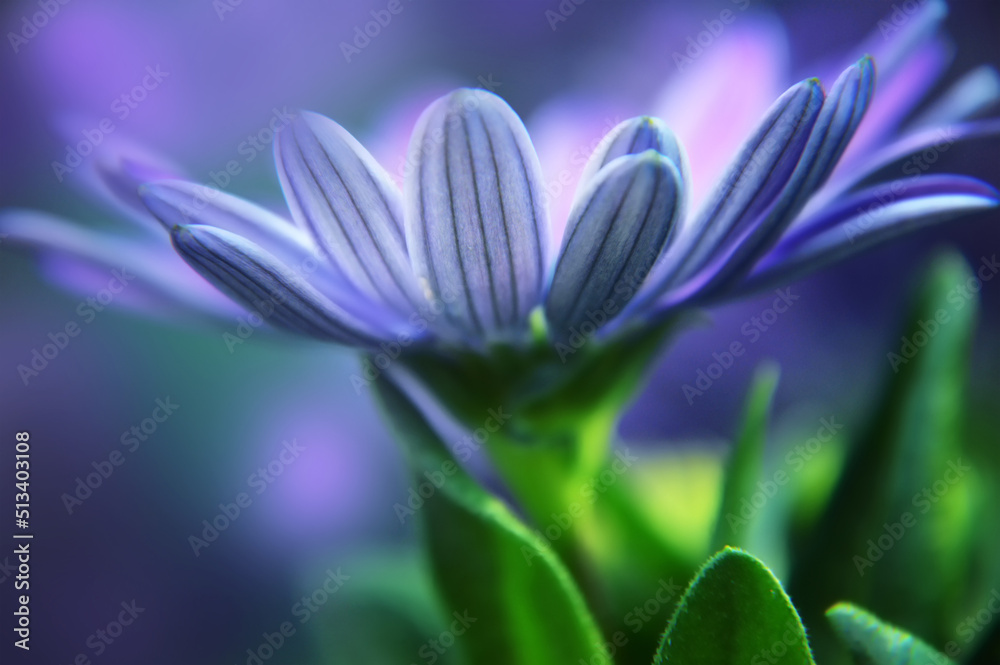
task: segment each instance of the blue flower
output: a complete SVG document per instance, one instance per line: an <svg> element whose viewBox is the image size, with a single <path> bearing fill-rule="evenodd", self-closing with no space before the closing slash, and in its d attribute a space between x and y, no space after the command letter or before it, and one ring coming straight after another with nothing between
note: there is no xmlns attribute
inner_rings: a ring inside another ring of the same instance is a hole
<svg viewBox="0 0 1000 665"><path fill-rule="evenodd" d="M365 148L336 122L315 113L300 112L276 136L275 158L291 221L235 196L176 178L145 182L138 190L142 203L168 231L177 254L209 282L280 329L371 350L387 342L423 347L461 347L480 351L497 344L520 346L542 334L553 344L595 335L604 339L626 330L658 323L683 309L732 298L785 282L924 224L998 204L997 190L978 180L959 175L922 175L853 191L850 177L829 178L862 122L875 94L875 64L866 56L845 70L826 93L816 78L798 82L779 97L750 135L715 188L695 212L687 211L691 177L685 151L674 134L658 118L640 117L622 122L605 137L586 165L558 250L550 251L550 225L538 158L521 119L502 99L481 89L460 89L434 102L422 115L411 138L403 192ZM57 246L65 226L51 220L26 219L22 213L0 224L19 239ZM101 176L128 204L145 174L161 172L124 159L105 166ZM102 255L99 236L58 248L85 254L92 262ZM154 282L174 279L167 262L147 276ZM917 137L910 147L922 151L928 139Z"/></svg>
<svg viewBox="0 0 1000 665"><path fill-rule="evenodd" d="M270 300L275 325L336 342L368 347L406 335L425 344L443 340L475 348L529 340L531 313L541 305L553 341L660 319L682 307L736 296L758 287L792 279L812 267L841 258L926 221L997 204L997 191L980 181L960 176L922 176L917 182L877 186L801 215L815 193L821 189L863 118L873 94L875 68L866 57L846 70L826 95L815 78L794 85L774 103L701 210L688 216L685 210L689 177L685 153L670 130L655 118L635 118L618 125L602 142L587 166L556 261L549 261L549 220L541 199L539 163L522 122L502 99L484 90L460 89L438 100L425 111L412 137L403 195L370 154L341 127L323 116L304 112L278 135L275 160L294 224L223 193L195 210L196 186L178 180L145 185L141 198L170 230L177 252L202 275L252 309ZM871 221L851 232L861 210ZM316 266L308 273L295 266Z"/></svg>

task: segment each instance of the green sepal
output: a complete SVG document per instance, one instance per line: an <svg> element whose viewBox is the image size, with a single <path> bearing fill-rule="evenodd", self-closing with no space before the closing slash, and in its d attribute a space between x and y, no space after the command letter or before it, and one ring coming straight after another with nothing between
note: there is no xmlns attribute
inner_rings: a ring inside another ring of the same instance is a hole
<svg viewBox="0 0 1000 665"><path fill-rule="evenodd" d="M601 634L568 570L550 548L544 547L499 499L488 493L460 467L422 415L396 385L384 379L376 387L386 416L400 439L407 444L412 472L420 479L428 472L441 474L447 478L421 509L432 571L447 612L467 618L456 641L470 662L479 664L570 665L596 657L607 658Z"/></svg>

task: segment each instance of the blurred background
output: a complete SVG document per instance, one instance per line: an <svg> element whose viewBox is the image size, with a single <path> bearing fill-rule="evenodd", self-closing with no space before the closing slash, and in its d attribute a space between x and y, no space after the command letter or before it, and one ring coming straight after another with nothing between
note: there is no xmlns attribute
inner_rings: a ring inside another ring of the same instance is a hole
<svg viewBox="0 0 1000 665"><path fill-rule="evenodd" d="M28 656L12 650L5 623L2 662L71 663L81 653L99 663L187 664L243 662L314 593L333 570L362 580L365 563L410 553L415 530L392 509L406 499L410 480L368 394L351 386L358 361L350 351L277 335L255 334L230 351L222 336L237 326L148 319L112 306L81 317L86 297L48 284L29 256L0 243L0 452L4 502L11 494L14 431L30 430L32 449L32 649ZM724 9L747 5L711 48L737 61L745 34L768 35L773 51L752 61L775 64L732 88L731 107L766 107L783 87L802 77L825 73L855 50L895 8L890 1L705 2L525 0L473 3L450 0L398 0L401 10L369 37L363 27L388 8L385 0L347 2L199 0L146 4L109 0L67 3L19 0L3 7L0 205L44 210L99 227L114 215L68 176L60 183L51 162L66 160L66 146L105 117L114 117L115 131L168 156L201 183L235 160L243 166L225 190L277 207L282 201L265 129L283 108L307 108L333 117L356 135L398 177L409 132L423 105L453 86L486 86L505 98L525 120L541 154L554 210L564 215L572 187L557 187L562 169L618 121L662 107L666 87L682 75L673 56ZM916 279L938 247L957 247L974 265L1000 251L1000 215L991 211L918 234L791 286L798 299L702 396L690 401L681 390L734 341L750 342L743 327L770 305L773 294L710 310L703 326L684 332L661 359L648 388L623 422L622 437L650 449L730 439L754 367L768 357L782 365L775 420L834 414L850 427L861 422L890 370L885 354L899 348L898 330ZM1000 65L1000 6L988 1L955 3L945 25L953 57L932 90L941 91L978 64ZM974 353L972 398L986 410L995 405L1000 363L1000 284L1000 279L982 287L983 313ZM954 147L934 166L1000 183L996 141ZM318 663L323 646L308 626L287 639L267 663ZM25 381L17 368L73 321L82 329L36 376ZM0 606L8 619L14 594L6 544L0 552ZM109 627L132 600L144 611L120 632ZM243 491L253 500L233 519L216 519ZM161 74L141 98L131 93L151 69ZM98 629L115 636L97 654ZM49 15L35 31L28 24L39 11ZM226 524L214 538L204 522ZM107 466L114 450L125 461Z"/></svg>

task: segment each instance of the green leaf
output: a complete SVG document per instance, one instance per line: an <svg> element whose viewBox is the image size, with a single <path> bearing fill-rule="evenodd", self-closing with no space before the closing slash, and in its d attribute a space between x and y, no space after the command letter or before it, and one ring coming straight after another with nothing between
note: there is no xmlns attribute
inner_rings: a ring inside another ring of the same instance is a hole
<svg viewBox="0 0 1000 665"><path fill-rule="evenodd" d="M726 548L706 563L685 594L663 637L655 663L677 663L681 665L743 665L761 662L779 662L783 665L814 665L804 629L793 605L778 581L764 564L751 555L741 550Z"/></svg>
<svg viewBox="0 0 1000 665"><path fill-rule="evenodd" d="M376 387L385 412L400 440L407 444L413 473L419 478L434 477L444 478L435 494L426 499L422 509L432 569L447 611L455 617L456 643L466 653L468 662L479 664L576 665L581 661L610 662L600 633L569 573L550 548L544 547L500 500L488 493L458 465L423 416L393 382L383 378Z"/></svg>
<svg viewBox="0 0 1000 665"><path fill-rule="evenodd" d="M778 368L772 364L764 364L757 370L745 408L740 433L727 466L723 496L716 522L712 551L716 551L725 546L740 547L748 543L754 517L759 511L753 510L756 506L751 505L748 517L746 506L758 489L757 484L761 481L766 434L770 411L779 376Z"/></svg>
<svg viewBox="0 0 1000 665"><path fill-rule="evenodd" d="M908 323L886 347L885 372L890 378L883 398L871 408L871 420L854 441L847 464L826 510L810 534L805 533L795 557L789 588L807 624L815 627L812 635L813 647L824 656L833 636L820 617L831 604L842 599L861 604L881 615L906 624L935 643L949 640L961 615L964 590L969 588L970 544L976 530L973 496L978 473L963 450L966 424L965 399L969 350L977 316L978 300L966 285L976 278L962 257L952 253L936 259L917 297Z"/></svg>
<svg viewBox="0 0 1000 665"><path fill-rule="evenodd" d="M850 650L859 665L954 665L953 661L910 634L898 628L883 622L875 616L849 603L839 603L827 611L827 616L830 620L838 636Z"/></svg>

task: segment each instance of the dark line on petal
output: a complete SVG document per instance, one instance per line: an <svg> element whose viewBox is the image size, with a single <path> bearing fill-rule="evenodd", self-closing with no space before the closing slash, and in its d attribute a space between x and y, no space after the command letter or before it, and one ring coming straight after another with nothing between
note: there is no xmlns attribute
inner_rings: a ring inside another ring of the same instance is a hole
<svg viewBox="0 0 1000 665"><path fill-rule="evenodd" d="M546 302L546 309L550 312L553 294L558 296L560 291L566 290L560 284L559 276L564 272L565 260L570 251L575 235L594 203L608 185L607 180L599 184L581 212L572 228L568 237L564 239L563 245L556 260L555 268L547 295ZM565 316L559 321L553 323L560 323L566 321Z"/></svg>
<svg viewBox="0 0 1000 665"><path fill-rule="evenodd" d="M433 146L427 140L427 135L431 129L428 125L420 139L419 146L417 178L419 209L419 215L418 220L421 227L422 247L419 251L422 255L422 260L426 263L428 286L432 293L433 298L443 300L444 296L440 287L440 281L431 252L428 221L426 213L426 202L425 167L428 160L427 156ZM456 317L450 306L441 307L445 318L450 325L464 330L464 326Z"/></svg>
<svg viewBox="0 0 1000 665"><path fill-rule="evenodd" d="M734 223L723 237L723 241L730 236L730 232L736 230L739 221L743 219L758 200L774 176L774 169L781 161L788 152L804 121L809 112L809 106L806 105L796 121L795 125L777 156L771 161L765 181L756 189L751 197L742 207L738 214L733 217ZM779 190L776 194L776 198L780 198L783 191ZM770 129L766 135L770 136ZM794 165L792 170L794 174Z"/></svg>
<svg viewBox="0 0 1000 665"><path fill-rule="evenodd" d="M479 228L486 265L486 269L489 286L491 303L495 328L502 325L494 282L493 268L491 254L491 248L487 237L481 203L477 177L477 171L472 148L472 142L468 127L467 118L464 114L461 118L462 131L464 136L469 162Z"/></svg>
<svg viewBox="0 0 1000 665"><path fill-rule="evenodd" d="M778 112L774 115L764 131L758 134L756 140L744 158L736 173L731 177L726 177L729 185L723 196L704 220L703 229L707 229L734 193L745 174L749 164L753 162L753 158L784 114L792 100L788 99Z"/></svg>
<svg viewBox="0 0 1000 665"><path fill-rule="evenodd" d="M316 305L295 295L298 289L268 267L232 246L226 247L275 283L270 289L254 280L245 270L208 246L203 241L191 234L190 242L196 244L197 248L188 244L187 248L195 260L242 299L250 302L244 303L256 308L256 301L270 300L274 306L274 315L288 327L320 337L327 338L332 337L357 343L366 343L372 340L345 327ZM275 302L274 290L284 289L286 297L282 303ZM303 310L312 310L315 318L309 318ZM291 303L297 303L299 308L292 307Z"/></svg>
<svg viewBox="0 0 1000 665"><path fill-rule="evenodd" d="M403 277L397 274L379 243L367 217L359 205L353 193L346 183L338 168L322 143L314 134L317 146L349 199L369 238L371 243L385 268L385 272L389 275L397 288L398 294L404 302L409 302L403 281ZM374 188L378 190L371 175L360 158L351 151L362 171L366 173ZM400 307L399 297L392 299L386 299L386 303L395 309L405 311L406 307ZM364 263L361 258L358 254L359 263ZM341 221L341 229L345 228ZM350 146L344 146L349 150Z"/></svg>
<svg viewBox="0 0 1000 665"><path fill-rule="evenodd" d="M597 249L594 260L587 267L586 272L578 283L576 302L570 311L569 321L575 321L577 311L583 306L589 305L589 302L584 302L581 297L592 278L596 267L601 260L604 252L604 248L617 222L622 210L632 191L638 178L638 169L635 170L617 205L615 210L608 223ZM584 220L581 216L580 226Z"/></svg>
<svg viewBox="0 0 1000 665"><path fill-rule="evenodd" d="M405 234L403 227L402 220L398 219L393 212L388 200L378 180L372 172L367 166L361 156L354 153L373 188L377 193L388 218L393 221L393 227L397 231L397 235L403 247L405 248ZM353 152L353 149L349 146L346 147Z"/></svg>
<svg viewBox="0 0 1000 665"><path fill-rule="evenodd" d="M828 173L834 168L842 153L853 136L860 121L859 115L863 115L867 106L859 103L859 99L865 88L862 79L858 78L855 82L856 86L851 104L851 112L847 119L846 126L840 131L840 135L834 150L828 153L828 159L823 169ZM839 112L841 102L845 96L839 96L836 108Z"/></svg>
<svg viewBox="0 0 1000 665"><path fill-rule="evenodd" d="M297 134L293 129L291 134L297 151L302 163L316 187L351 250L351 255L355 259L354 263L359 266L374 290L386 304L392 302L383 290L380 280L375 279L366 263L362 261L350 233L348 233L344 224L337 213L325 189L320 182L313 168L303 150ZM310 225L315 227L315 223L309 214L303 213ZM341 259L329 252L332 260L340 263ZM321 244L325 245L326 237L321 237ZM319 235L318 230L314 230L314 235ZM320 145L321 152L325 153Z"/></svg>
<svg viewBox="0 0 1000 665"><path fill-rule="evenodd" d="M490 133L485 120L484 114L479 114L480 124L486 137L497 185L497 194L505 242L511 298L511 310L509 320L504 322L506 326L516 324L520 315L519 296L517 281L517 268L514 257L503 192L500 168L496 158L496 153Z"/></svg>
<svg viewBox="0 0 1000 665"><path fill-rule="evenodd" d="M625 154L634 154L635 148L638 142L639 137L642 130L642 125L640 121L636 128L634 133L628 150Z"/></svg>
<svg viewBox="0 0 1000 665"><path fill-rule="evenodd" d="M538 213L535 206L536 202L535 194L523 152L511 125L506 119L502 118L503 124L507 129L508 135L518 156L518 161L527 192L532 218L534 247L536 256L536 278L535 293L541 293L545 273L544 260L542 249L543 240L539 226Z"/></svg>
<svg viewBox="0 0 1000 665"><path fill-rule="evenodd" d="M461 246L459 239L458 222L455 207L455 200L451 176L450 137L451 133L450 128L446 126L444 133L444 162L454 241L454 245L464 292L472 324L481 335L484 330L476 310L465 269Z"/></svg>
<svg viewBox="0 0 1000 665"><path fill-rule="evenodd" d="M654 180L650 198L647 204L646 213L638 231L633 234L634 240L625 259L620 265L619 269L613 279L609 281L608 287L602 300L611 298L615 286L621 279L622 275L630 264L655 208L655 204L659 194L659 189L663 176L660 169L656 168L654 172ZM668 224L672 226L673 216L676 212L677 202L676 190L674 190L674 213L667 217ZM657 243L662 247L670 233L670 226L667 227L663 242ZM643 280L655 261L649 263L649 267L642 277Z"/></svg>

